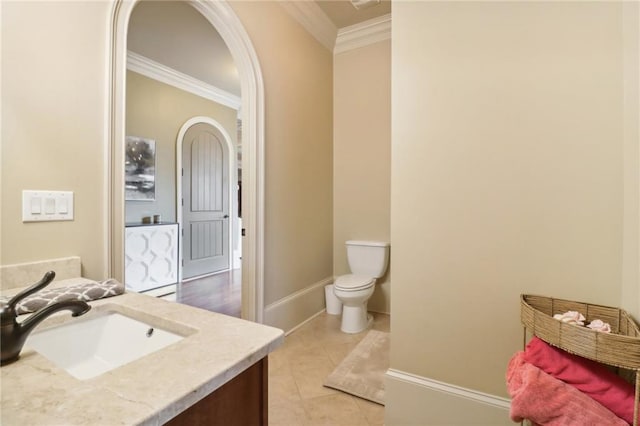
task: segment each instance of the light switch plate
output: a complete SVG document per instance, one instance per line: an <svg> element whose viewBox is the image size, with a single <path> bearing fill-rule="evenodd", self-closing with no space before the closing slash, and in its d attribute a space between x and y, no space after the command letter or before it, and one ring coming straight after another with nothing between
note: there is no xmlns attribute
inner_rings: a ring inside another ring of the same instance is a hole
<svg viewBox="0 0 640 426"><path fill-rule="evenodd" d="M69 191L44 191L22 190L22 222L64 221L73 220L74 216L73 202L74 202L73 192Z"/></svg>

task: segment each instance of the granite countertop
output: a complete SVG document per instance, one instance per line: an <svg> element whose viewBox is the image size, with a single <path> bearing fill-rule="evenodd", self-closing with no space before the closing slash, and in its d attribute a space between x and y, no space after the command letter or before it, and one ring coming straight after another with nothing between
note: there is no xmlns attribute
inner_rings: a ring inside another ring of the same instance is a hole
<svg viewBox="0 0 640 426"><path fill-rule="evenodd" d="M85 380L78 380L30 348L28 338L18 361L0 368L1 397L0 420L1 424L40 425L161 425L221 386L277 348L285 340L282 330L137 293L126 293L122 295L91 302L92 310L82 317L74 318L65 310L40 324L34 332L68 321L76 321L108 311L115 311L165 329L186 336L181 341L96 377ZM56 283L56 287L76 283L83 279L71 279Z"/></svg>

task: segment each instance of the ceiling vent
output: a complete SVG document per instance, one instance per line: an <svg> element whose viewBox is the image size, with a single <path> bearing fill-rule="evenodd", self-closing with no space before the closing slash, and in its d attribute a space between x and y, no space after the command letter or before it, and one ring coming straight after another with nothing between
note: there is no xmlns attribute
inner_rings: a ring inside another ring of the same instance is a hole
<svg viewBox="0 0 640 426"><path fill-rule="evenodd" d="M354 8L358 10L366 8L380 4L380 0L350 0L351 4L355 7Z"/></svg>

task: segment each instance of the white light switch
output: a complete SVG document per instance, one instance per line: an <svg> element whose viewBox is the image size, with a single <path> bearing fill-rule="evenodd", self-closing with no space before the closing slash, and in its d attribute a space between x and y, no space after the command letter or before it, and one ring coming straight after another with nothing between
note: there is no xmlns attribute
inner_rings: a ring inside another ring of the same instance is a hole
<svg viewBox="0 0 640 426"><path fill-rule="evenodd" d="M58 200L57 208L57 212L60 214L65 214L65 216L68 212L68 201L64 198Z"/></svg>
<svg viewBox="0 0 640 426"><path fill-rule="evenodd" d="M56 212L55 205L55 198L54 198L50 196L45 198L44 209L44 213L48 215L52 215Z"/></svg>
<svg viewBox="0 0 640 426"><path fill-rule="evenodd" d="M23 208L23 213L22 218L23 222L61 221L73 220L73 192L69 191L40 191L22 190L23 200L22 204Z"/></svg>
<svg viewBox="0 0 640 426"><path fill-rule="evenodd" d="M39 197L32 197L31 200L31 214L38 214L38 216L41 212L42 204L42 199Z"/></svg>

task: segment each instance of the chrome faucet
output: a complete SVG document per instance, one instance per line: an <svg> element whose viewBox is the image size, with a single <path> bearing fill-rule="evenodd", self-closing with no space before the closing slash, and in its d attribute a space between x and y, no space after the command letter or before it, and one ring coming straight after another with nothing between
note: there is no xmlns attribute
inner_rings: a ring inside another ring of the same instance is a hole
<svg viewBox="0 0 640 426"><path fill-rule="evenodd" d="M90 305L83 301L62 301L45 307L38 311L21 323L17 322L16 306L18 302L28 296L37 292L47 286L55 277L55 272L50 271L45 274L41 280L16 295L6 303L0 301L0 326L1 330L0 337L0 352L1 354L0 365L5 365L16 361L29 334L37 325L52 314L61 310L70 310L74 317L82 315L90 310Z"/></svg>

